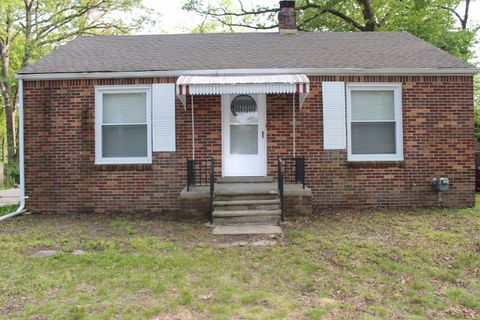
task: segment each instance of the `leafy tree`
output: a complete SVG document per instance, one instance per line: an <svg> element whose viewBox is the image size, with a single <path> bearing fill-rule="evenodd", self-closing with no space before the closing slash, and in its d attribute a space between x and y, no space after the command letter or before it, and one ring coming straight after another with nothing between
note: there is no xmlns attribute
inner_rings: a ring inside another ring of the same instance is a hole
<svg viewBox="0 0 480 320"><path fill-rule="evenodd" d="M470 0L297 0L295 9L297 13L297 26L299 30L308 31L407 31L463 59L467 60L472 57L472 49L478 28L469 28L469 12ZM239 5L226 8L219 3L213 5L200 0L187 0L183 7L186 10L199 13L218 25L227 26L231 28L272 29L278 27L276 16L280 8L263 6L245 7L241 0L237 1ZM461 8L465 8L462 12Z"/></svg>
<svg viewBox="0 0 480 320"><path fill-rule="evenodd" d="M143 6L141 0L9 0L0 2L0 83L2 110L5 114L6 133L8 161L16 160L15 136L16 138L15 119L16 106L18 99L18 93L14 76L16 72L52 50L58 46L80 35L110 34L127 33L138 28L143 23L148 22L148 12Z"/></svg>
<svg viewBox="0 0 480 320"><path fill-rule="evenodd" d="M234 32L233 26L229 25L233 22L233 18L226 18L225 21L228 24L220 24L210 19L209 15L202 14L202 19L201 23L197 26L188 30L192 33L203 33L226 32ZM218 5L225 10L232 10L233 8L231 0L220 0Z"/></svg>

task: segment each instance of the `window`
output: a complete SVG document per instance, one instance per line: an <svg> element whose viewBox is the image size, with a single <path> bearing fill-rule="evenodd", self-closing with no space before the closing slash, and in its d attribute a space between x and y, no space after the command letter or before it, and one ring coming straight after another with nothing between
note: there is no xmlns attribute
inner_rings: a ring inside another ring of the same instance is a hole
<svg viewBox="0 0 480 320"><path fill-rule="evenodd" d="M96 164L151 163L151 91L150 86L109 86L109 87L96 87L96 109L95 113L96 125Z"/></svg>
<svg viewBox="0 0 480 320"><path fill-rule="evenodd" d="M248 95L239 95L233 99L231 104L230 125L230 153L233 154L254 155L258 155L258 118L257 105L255 99Z"/></svg>
<svg viewBox="0 0 480 320"><path fill-rule="evenodd" d="M348 135L348 161L396 161L403 160L402 114L401 107L401 84L347 84L347 113Z"/></svg>

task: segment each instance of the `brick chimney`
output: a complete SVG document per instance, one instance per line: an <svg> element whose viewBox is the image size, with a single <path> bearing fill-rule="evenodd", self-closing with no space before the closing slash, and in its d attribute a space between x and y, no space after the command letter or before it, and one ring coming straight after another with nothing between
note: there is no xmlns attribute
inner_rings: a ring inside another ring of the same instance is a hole
<svg viewBox="0 0 480 320"><path fill-rule="evenodd" d="M295 1L289 0L280 1L280 10L278 14L278 18L279 32L281 34L293 34L297 32L296 22Z"/></svg>

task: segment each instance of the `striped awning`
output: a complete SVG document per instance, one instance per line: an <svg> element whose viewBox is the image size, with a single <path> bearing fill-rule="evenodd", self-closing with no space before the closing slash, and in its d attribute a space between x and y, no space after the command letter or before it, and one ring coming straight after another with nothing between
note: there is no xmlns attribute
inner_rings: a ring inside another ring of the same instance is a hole
<svg viewBox="0 0 480 320"><path fill-rule="evenodd" d="M310 82L308 78L305 74L286 74L284 75L270 75L248 76L180 76L176 83L176 92L185 107L187 95L212 95L235 94L284 94L286 93L299 94L300 107L301 107L310 90Z"/></svg>

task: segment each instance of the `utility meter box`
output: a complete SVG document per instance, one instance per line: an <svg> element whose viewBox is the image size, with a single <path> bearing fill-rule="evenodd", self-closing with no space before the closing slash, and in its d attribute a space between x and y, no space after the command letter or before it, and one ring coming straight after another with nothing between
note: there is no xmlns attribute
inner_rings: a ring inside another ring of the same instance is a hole
<svg viewBox="0 0 480 320"><path fill-rule="evenodd" d="M433 184L436 191L445 191L449 189L449 179L447 178L435 178L433 179L432 180L432 184Z"/></svg>

